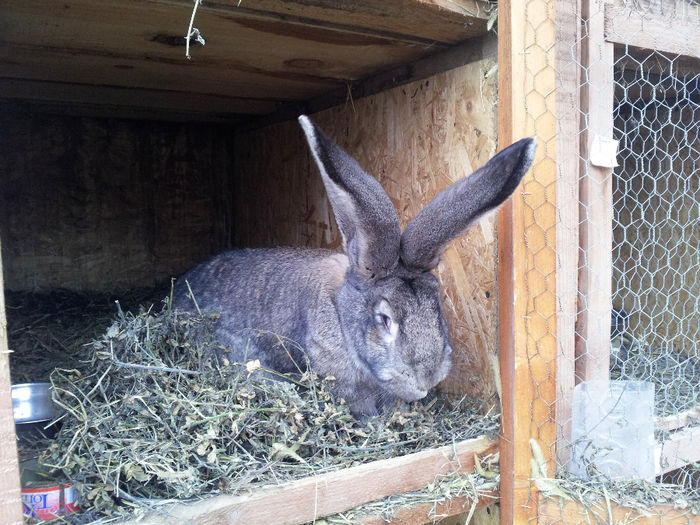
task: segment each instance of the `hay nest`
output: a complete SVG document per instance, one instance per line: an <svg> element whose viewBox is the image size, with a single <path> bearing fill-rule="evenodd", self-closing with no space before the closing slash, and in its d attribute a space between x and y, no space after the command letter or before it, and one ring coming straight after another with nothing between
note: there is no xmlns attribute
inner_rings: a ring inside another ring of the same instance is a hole
<svg viewBox="0 0 700 525"><path fill-rule="evenodd" d="M497 431L499 415L493 411L484 415L484 403L465 399L452 402L438 397L427 406L419 403L397 406L393 412L361 424L353 418L343 400L332 395L333 378L320 379L311 372L271 380L272 371L261 368L259 362L235 363L220 368L212 357L220 347L213 335L214 316L185 314L170 309L166 303L159 312L153 307L135 314L121 311L103 336L92 343L89 361L74 369L57 368L51 375L56 403L66 410L58 437L41 459L44 465L60 470L79 490L82 507L111 514L120 503L149 504L156 500L192 497L216 493L239 493L256 488L441 445Z"/></svg>

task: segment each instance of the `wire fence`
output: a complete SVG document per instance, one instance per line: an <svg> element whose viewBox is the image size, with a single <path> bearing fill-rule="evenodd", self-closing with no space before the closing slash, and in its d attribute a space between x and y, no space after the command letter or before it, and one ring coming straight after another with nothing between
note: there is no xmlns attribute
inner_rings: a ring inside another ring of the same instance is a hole
<svg viewBox="0 0 700 525"><path fill-rule="evenodd" d="M533 397L530 416L534 442L532 477L539 493L557 492L552 486L537 482L538 478L557 477L557 486L579 494L581 501L592 495L642 508L665 502L700 513L700 60L695 46L700 29L700 3L692 0L586 1L570 27L576 31L554 61L547 39L564 17L551 8L567 4L530 0L525 4L525 106L542 152L533 167L533 177L524 185L526 235L523 240L529 259L525 280L531 302L527 309L527 319L545 316L543 305L562 296L561 289L576 281L576 309L571 314L573 330L548 316L540 326L528 323L527 356ZM575 78L574 111L566 113L564 106L550 107L552 71L560 87L563 77ZM576 123L577 131L554 145L547 119L557 118L557 133L563 133L565 118ZM559 236L539 216L550 205L556 205ZM568 275L565 250L567 242L575 242L575 272ZM558 253L555 267L540 264L547 249ZM546 339L556 337L558 349L556 358L544 351ZM552 161L557 165L556 187L543 175ZM631 478L645 484L642 490L621 485ZM572 184L566 174L574 166L579 177ZM559 319L568 316L565 305L557 303ZM560 195L576 194L574 206ZM555 402L546 396L556 382ZM537 507L533 490L527 506ZM547 466L537 467L540 452ZM566 155L573 148L579 158Z"/></svg>

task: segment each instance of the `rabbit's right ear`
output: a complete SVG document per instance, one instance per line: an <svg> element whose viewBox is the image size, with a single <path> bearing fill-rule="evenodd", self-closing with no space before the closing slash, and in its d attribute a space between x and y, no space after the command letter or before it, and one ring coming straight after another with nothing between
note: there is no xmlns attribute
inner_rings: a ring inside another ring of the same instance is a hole
<svg viewBox="0 0 700 525"><path fill-rule="evenodd" d="M321 173L343 240L344 249L350 260L352 272L363 280L372 282L389 274L398 264L401 231L398 218L393 205L378 181L361 169L360 165L303 114L298 119L304 131L312 153Z"/></svg>

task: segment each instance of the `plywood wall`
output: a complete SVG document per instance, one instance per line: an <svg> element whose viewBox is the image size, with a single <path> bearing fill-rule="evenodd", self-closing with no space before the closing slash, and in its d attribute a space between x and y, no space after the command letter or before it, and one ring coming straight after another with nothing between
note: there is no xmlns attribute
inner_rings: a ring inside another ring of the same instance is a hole
<svg viewBox="0 0 700 525"><path fill-rule="evenodd" d="M496 152L496 77L494 60L485 59L460 68L318 113L311 117L382 183L397 209L402 226L406 225L439 191L484 164ZM340 237L320 179L296 122L287 122L237 136L235 146L236 181L234 215L236 244L248 246L294 245L338 248ZM449 324L456 356L452 373L444 384L445 390L488 397L495 390L489 357L497 351L497 302L495 217L487 217L450 247L436 271L443 285L445 314Z"/></svg>
<svg viewBox="0 0 700 525"><path fill-rule="evenodd" d="M228 247L231 233L230 190L231 165L228 130L222 127L53 116L47 115L5 113L0 134L0 228L6 288L16 290L60 288L112 291L141 286L150 286L180 273L204 257Z"/></svg>

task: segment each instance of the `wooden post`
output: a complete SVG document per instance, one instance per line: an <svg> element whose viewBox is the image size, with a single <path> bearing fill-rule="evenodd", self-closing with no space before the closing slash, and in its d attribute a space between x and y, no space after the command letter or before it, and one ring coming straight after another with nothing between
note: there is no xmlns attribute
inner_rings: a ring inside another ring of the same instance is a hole
<svg viewBox="0 0 700 525"><path fill-rule="evenodd" d="M556 408L557 442L556 456L558 465L564 466L568 464L571 439L572 400L575 383L575 326L578 296L579 216L578 212L580 161L579 137L580 129L580 96L581 74L580 64L581 12L581 0L558 0L556 6L556 64L557 78L556 91L557 131L557 189L558 217L556 242L557 246L557 341L558 345L557 368L557 393Z"/></svg>
<svg viewBox="0 0 700 525"><path fill-rule="evenodd" d="M524 136L535 136L539 142L533 169L514 196L500 211L498 224L499 264L500 359L502 390L501 486L501 524L525 523L537 515L537 496L530 474L530 438L536 439L548 460L548 475L554 475L554 464L557 339L556 255L557 198L555 97L556 93L554 0L512 0L499 3L499 29L498 52L499 76L499 149Z"/></svg>
<svg viewBox="0 0 700 525"><path fill-rule="evenodd" d="M604 36L604 0L582 0L582 13L585 23L583 32L582 63L586 75L581 89L581 111L582 115L580 204L579 315L577 320L576 363L576 375L578 380L605 380L609 379L612 276L612 158L606 158L599 146L605 140L612 139L614 90L613 73L614 51L613 44L606 42Z"/></svg>
<svg viewBox="0 0 700 525"><path fill-rule="evenodd" d="M20 491L19 472L15 429L12 405L8 345L7 337L2 267L0 263L0 524L22 524L23 520Z"/></svg>

